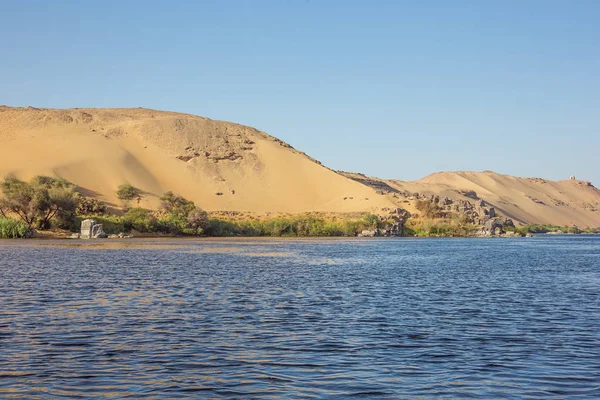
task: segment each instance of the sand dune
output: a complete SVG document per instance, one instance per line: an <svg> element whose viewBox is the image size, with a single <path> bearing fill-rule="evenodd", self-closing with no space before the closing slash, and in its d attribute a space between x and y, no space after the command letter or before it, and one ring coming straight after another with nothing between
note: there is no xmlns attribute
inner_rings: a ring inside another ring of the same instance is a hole
<svg viewBox="0 0 600 400"><path fill-rule="evenodd" d="M373 211L394 205L387 199L376 195L373 189L339 175L275 138L250 127L184 114L141 109L71 109L65 110L0 107L0 176L11 174L23 179L42 174L62 177L78 185L87 193L114 205L119 205L114 191L121 183L129 183L147 192L141 206L156 207L161 194L170 189L192 200L205 209L258 212L302 212L309 211L340 212Z"/></svg>
<svg viewBox="0 0 600 400"><path fill-rule="evenodd" d="M467 200L473 203L478 199L482 199L493 206L503 215L521 224L532 223L563 225L576 225L582 227L600 227L600 191L589 182L575 180L553 181L540 178L523 178L500 174L489 171L482 172L442 172L433 174L416 181L385 180L365 176L361 174L341 172L344 176L370 186L391 199L400 206L412 212L418 212L414 206L415 194L430 196L448 197L453 200Z"/></svg>
<svg viewBox="0 0 600 400"><path fill-rule="evenodd" d="M473 194L491 204L504 215L522 223L551 223L559 225L600 226L600 191L587 182L575 181L550 181L538 178L521 178L489 172L442 172L411 182L370 178L358 174L334 172L283 142L251 127L185 114L144 109L55 109L15 108L1 106L0 111L0 177L11 174L23 179L38 175L49 175L62 177L80 186L87 195L96 197L114 206L120 206L115 194L117 186L128 182L147 193L140 206L155 208L158 204L158 196L171 189L210 211L242 211L254 213L292 213L312 211L349 213L367 211L384 213L397 206L415 212L413 192L455 199L473 199Z"/></svg>
<svg viewBox="0 0 600 400"><path fill-rule="evenodd" d="M583 227L600 227L600 191L587 182L566 180L562 181L551 181L539 178L523 178L487 172L444 172L433 174L417 181L409 182L395 180L385 181L393 188L402 191L436 195L453 199L466 199L472 201L473 191L480 198L492 205L504 215L522 223L547 223L559 225L575 225Z"/></svg>

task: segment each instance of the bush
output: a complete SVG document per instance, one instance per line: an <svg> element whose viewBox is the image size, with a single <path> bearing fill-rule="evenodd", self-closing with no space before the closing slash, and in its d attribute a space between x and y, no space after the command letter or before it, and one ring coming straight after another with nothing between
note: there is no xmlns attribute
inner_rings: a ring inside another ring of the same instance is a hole
<svg viewBox="0 0 600 400"><path fill-rule="evenodd" d="M251 236L294 236L301 237L320 236L324 237L341 236L354 236L365 228L373 229L382 223L377 215L367 214L359 219L345 219L325 218L307 214L284 217L282 216L258 220L246 220L236 221L217 219L211 219L204 233L209 236L230 236L234 235Z"/></svg>
<svg viewBox="0 0 600 400"><path fill-rule="evenodd" d="M98 200L94 198L85 197L80 195L79 201L76 212L77 212L77 215L103 215L106 211L106 205L102 203Z"/></svg>
<svg viewBox="0 0 600 400"><path fill-rule="evenodd" d="M141 191L129 184L123 184L118 187L116 194L118 199L125 202L130 201L134 199L141 199Z"/></svg>
<svg viewBox="0 0 600 400"><path fill-rule="evenodd" d="M428 237L431 236L469 236L475 229L474 225L466 222L463 218L458 217L454 218L422 219L417 219L409 218L404 227L404 236L413 236L415 235Z"/></svg>
<svg viewBox="0 0 600 400"><path fill-rule="evenodd" d="M360 221L358 221L346 219L342 223L342 228L343 236L356 236L361 230L362 232L362 226Z"/></svg>
<svg viewBox="0 0 600 400"><path fill-rule="evenodd" d="M378 216L374 214L366 214L363 219L364 224L364 228L372 230L376 229L380 227L380 221Z"/></svg>
<svg viewBox="0 0 600 400"><path fill-rule="evenodd" d="M150 210L145 209L141 208L132 208L124 215L123 219L125 231L128 231L132 229L144 233L150 233L159 231L159 223L157 219Z"/></svg>
<svg viewBox="0 0 600 400"><path fill-rule="evenodd" d="M0 238L7 239L28 237L31 232L29 226L25 222L13 219L12 218L0 217Z"/></svg>
<svg viewBox="0 0 600 400"><path fill-rule="evenodd" d="M240 226L230 221L215 219L211 219L208 224L205 230L205 233L210 236L231 236L241 234Z"/></svg>
<svg viewBox="0 0 600 400"><path fill-rule="evenodd" d="M576 226L559 226L548 224L529 224L522 226L519 230L524 233L541 233L556 232L561 231L565 233L571 233L576 234L583 233L583 230Z"/></svg>
<svg viewBox="0 0 600 400"><path fill-rule="evenodd" d="M195 206L194 202L188 200L172 192L167 192L161 198L161 211L163 215L160 222L163 223L169 233L192 235L201 235L210 225L207 213L199 208Z"/></svg>

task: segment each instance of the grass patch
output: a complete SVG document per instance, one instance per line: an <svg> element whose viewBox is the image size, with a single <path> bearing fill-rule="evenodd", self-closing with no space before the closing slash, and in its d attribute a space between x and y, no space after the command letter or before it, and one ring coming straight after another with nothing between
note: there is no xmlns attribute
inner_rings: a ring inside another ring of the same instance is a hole
<svg viewBox="0 0 600 400"><path fill-rule="evenodd" d="M31 232L29 226L25 222L13 219L12 218L0 217L0 238L5 239L23 238L29 236Z"/></svg>
<svg viewBox="0 0 600 400"><path fill-rule="evenodd" d="M422 237L441 236L454 236L461 237L470 235L476 230L476 226L466 222L463 218L429 218L421 219L409 218L404 227L404 236L418 236Z"/></svg>

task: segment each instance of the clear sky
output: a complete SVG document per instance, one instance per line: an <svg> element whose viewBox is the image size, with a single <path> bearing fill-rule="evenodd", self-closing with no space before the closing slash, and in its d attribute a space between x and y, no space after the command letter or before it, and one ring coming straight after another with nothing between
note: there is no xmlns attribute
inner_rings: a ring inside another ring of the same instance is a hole
<svg viewBox="0 0 600 400"><path fill-rule="evenodd" d="M571 174L600 185L600 1L568 0L471 1L329 0L67 1L0 0L0 105L48 107L143 107L179 111L251 125L286 141L334 169L356 171L385 178L416 179L440 170L492 170L513 175L565 179Z"/></svg>

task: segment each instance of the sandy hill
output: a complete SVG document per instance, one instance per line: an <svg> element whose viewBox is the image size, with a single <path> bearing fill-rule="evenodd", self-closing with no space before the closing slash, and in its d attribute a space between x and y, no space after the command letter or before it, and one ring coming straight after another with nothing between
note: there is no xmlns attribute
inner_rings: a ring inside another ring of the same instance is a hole
<svg viewBox="0 0 600 400"><path fill-rule="evenodd" d="M209 211L244 211L253 213L280 212L291 213L313 211L346 213L368 211L385 213L399 206L415 213L415 193L466 200L483 199L503 214L521 223L551 223L559 225L600 226L600 191L587 182L575 181L555 182L537 178L520 178L488 172L447 172L434 174L417 181L409 182L371 178L359 174L335 172L281 141L251 127L185 114L144 109L59 109L15 108L0 106L0 178L10 174L26 180L35 175L48 175L62 177L78 185L83 192L115 206L120 205L114 194L118 185L128 182L146 193L141 205L152 209L158 205L158 196L169 190L183 195Z"/></svg>
<svg viewBox="0 0 600 400"><path fill-rule="evenodd" d="M370 186L389 197L405 201L414 198L413 194L418 193L422 195L445 197L454 200L467 200L474 202L478 199L482 199L493 206L504 215L520 223L547 223L559 225L576 225L582 227L600 227L600 191L589 182L575 180L553 181L537 178L522 178L486 171L484 172L442 172L433 174L417 181L384 180L376 178L370 178L360 174L342 173L347 177ZM411 204L406 207L410 210Z"/></svg>
<svg viewBox="0 0 600 400"><path fill-rule="evenodd" d="M340 212L373 211L393 205L388 198L376 195L373 189L337 174L281 141L250 127L185 114L144 109L49 109L0 107L0 178L10 174L25 180L36 175L60 176L78 185L88 194L115 205L119 205L114 192L119 184L129 183L147 193L141 206L156 207L161 194L170 190L180 194L208 210L263 212L298 212L311 211Z"/></svg>

